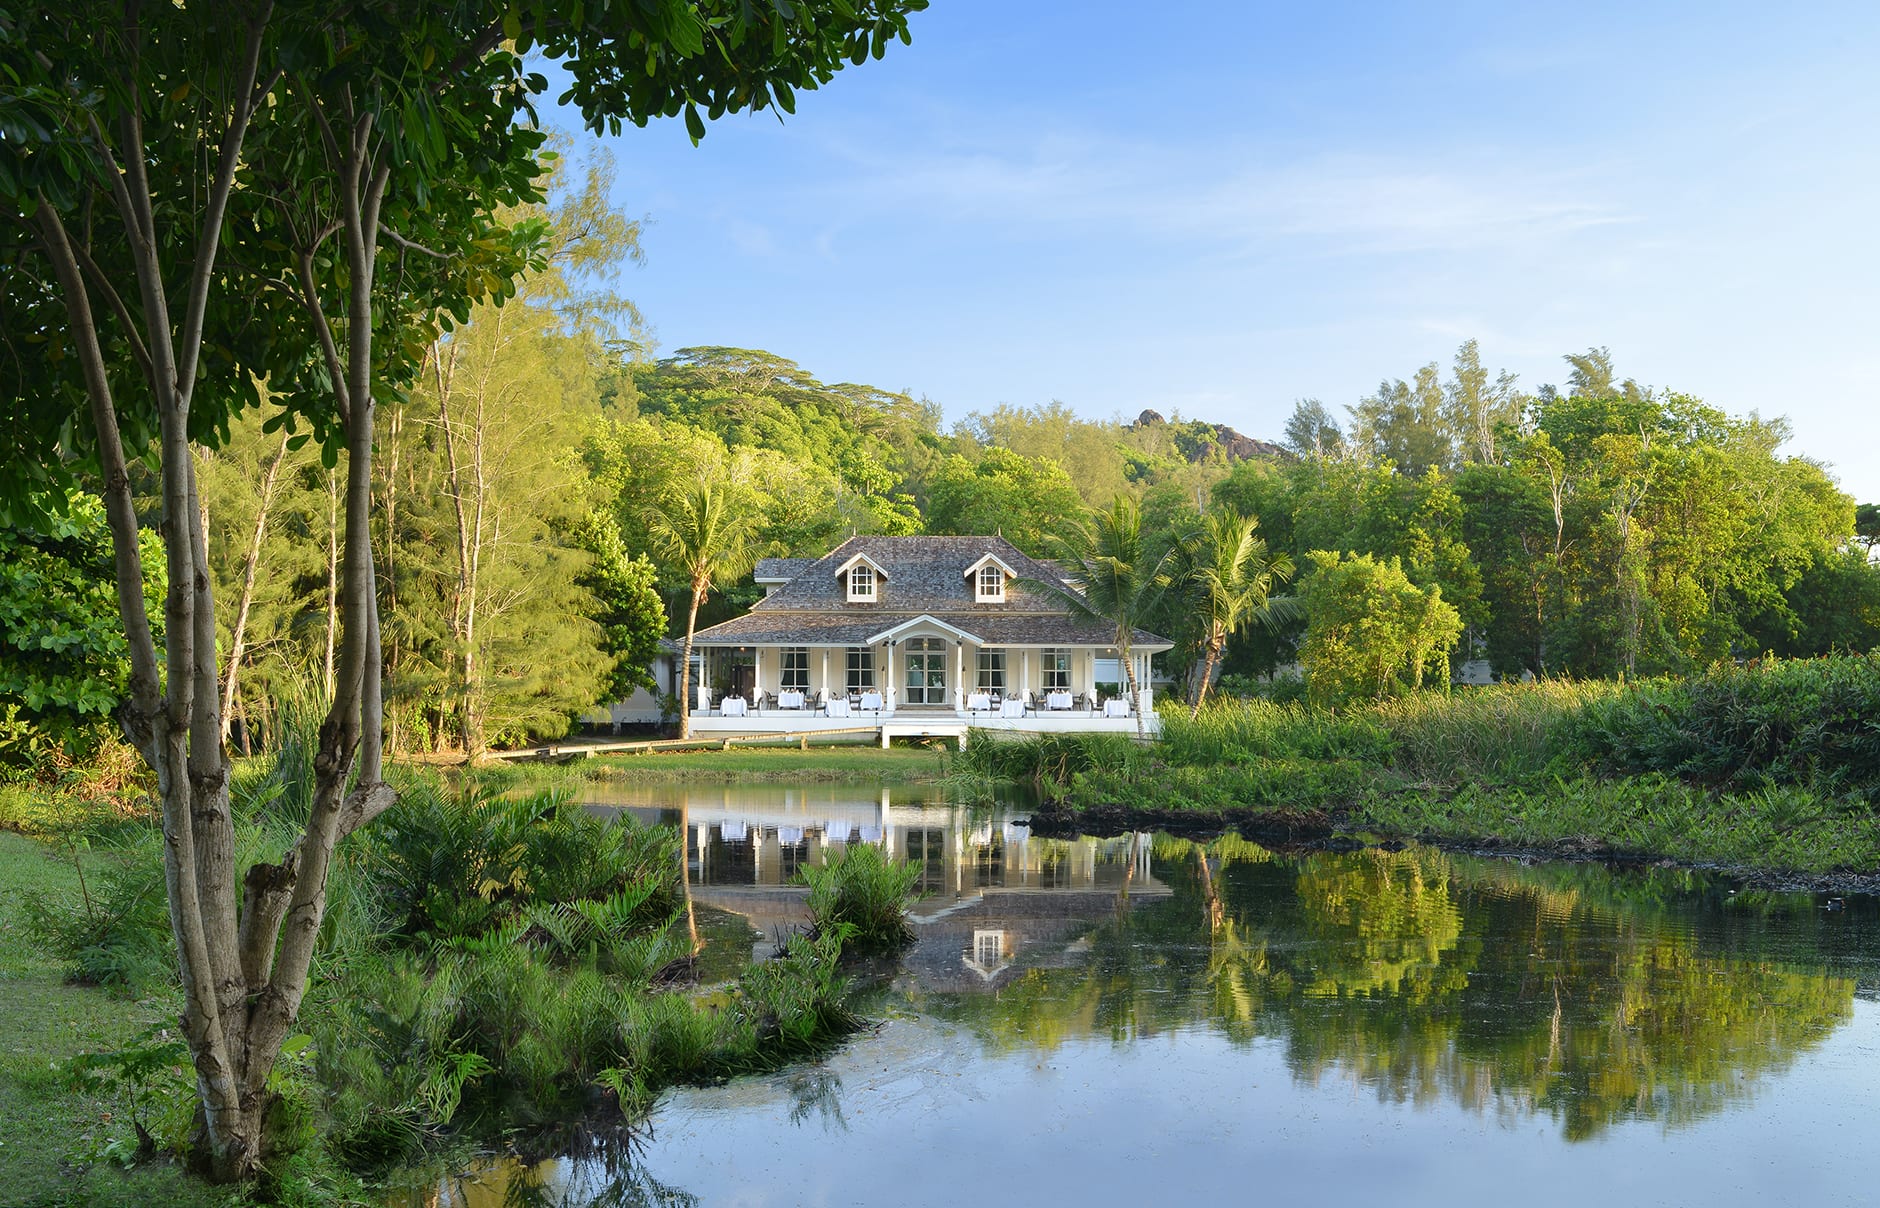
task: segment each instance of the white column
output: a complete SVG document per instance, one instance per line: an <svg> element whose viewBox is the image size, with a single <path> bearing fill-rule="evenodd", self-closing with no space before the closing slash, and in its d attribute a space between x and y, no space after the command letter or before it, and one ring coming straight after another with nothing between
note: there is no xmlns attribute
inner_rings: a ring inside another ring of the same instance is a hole
<svg viewBox="0 0 1880 1208"><path fill-rule="evenodd" d="M761 683L762 679L763 647L756 647L753 651L753 669L752 688L753 706L762 693Z"/></svg>
<svg viewBox="0 0 1880 1208"><path fill-rule="evenodd" d="M1020 694L1028 696L1030 691L1029 680L1029 649L1021 649L1021 661Z"/></svg>
<svg viewBox="0 0 1880 1208"><path fill-rule="evenodd" d="M820 684L818 690L826 698L831 695L828 673L828 647L823 647L821 651L821 663Z"/></svg>
<svg viewBox="0 0 1880 1208"><path fill-rule="evenodd" d="M963 659L964 644L962 640L956 639L954 644L956 656L955 661L954 694L956 712L964 710L964 682Z"/></svg>
<svg viewBox="0 0 1880 1208"><path fill-rule="evenodd" d="M886 676L884 702L884 711L892 710L894 703L894 670L895 646L891 639L885 646ZM883 746L887 745L884 737Z"/></svg>

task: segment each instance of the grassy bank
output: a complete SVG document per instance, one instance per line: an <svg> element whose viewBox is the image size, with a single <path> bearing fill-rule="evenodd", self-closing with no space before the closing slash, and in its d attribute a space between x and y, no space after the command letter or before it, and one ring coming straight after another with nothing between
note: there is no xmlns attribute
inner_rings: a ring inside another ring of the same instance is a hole
<svg viewBox="0 0 1880 1208"><path fill-rule="evenodd" d="M873 745L816 746L806 751L793 748L746 748L602 755L560 764L513 762L477 768L477 782L493 787L558 787L593 780L633 783L809 783L859 781L887 784L911 784L940 779L946 773L946 757L938 750L902 745L885 750Z"/></svg>
<svg viewBox="0 0 1880 1208"><path fill-rule="evenodd" d="M848 860L826 870L813 931L719 985L701 986L692 977L698 942L673 831L587 812L562 788L528 789L526 773L507 786L416 773L400 782L400 803L337 852L312 985L271 1087L268 1177L242 1194L288 1204L376 1202L370 1181L467 1141L499 1149L574 1123L595 1133L629 1129L663 1087L766 1069L813 1054L860 1023L848 1008L843 961L850 951L893 947L910 876L903 867ZM159 832L147 819L26 792L11 799L7 824L28 834L0 834L0 1025L8 1039L0 1087L0 1204L204 1204L233 1202L174 1168L190 1131L191 1079L172 1037L150 1030L174 1020L180 1006L163 897ZM305 784L294 752L241 766L232 785L241 863L282 850L306 814ZM117 1084L110 1094L77 1089L66 1071L85 1054Z"/></svg>
<svg viewBox="0 0 1880 1208"><path fill-rule="evenodd" d="M1880 659L1840 658L1733 668L1690 679L1631 685L1542 683L1430 694L1332 713L1257 701L1223 701L1191 722L1183 712L1166 715L1162 740L1144 747L1109 735L972 744L953 765L956 780L1016 779L1036 782L1062 824L1231 823L1264 833L1414 837L1463 844L1565 852L1640 855L1782 873L1863 875L1880 870L1880 829L1874 804L1880 777Z"/></svg>
<svg viewBox="0 0 1880 1208"><path fill-rule="evenodd" d="M180 994L165 986L138 995L68 982L68 963L49 951L33 932L25 904L36 895L57 898L80 897L79 869L53 845L0 831L0 1195L0 1203L23 1206L112 1205L190 1208L228 1203L227 1195L199 1184L171 1164L147 1164L126 1172L113 1158L135 1152L136 1138L128 1115L115 1095L77 1090L67 1081L71 1064L84 1053L127 1048L150 1027L169 1023L180 1009ZM94 855L81 857L95 875L102 860Z"/></svg>

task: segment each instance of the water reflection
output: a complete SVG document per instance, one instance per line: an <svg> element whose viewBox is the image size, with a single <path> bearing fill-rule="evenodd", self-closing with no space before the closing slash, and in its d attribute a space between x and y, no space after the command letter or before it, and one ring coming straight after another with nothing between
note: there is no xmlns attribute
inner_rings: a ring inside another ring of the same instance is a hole
<svg viewBox="0 0 1880 1208"><path fill-rule="evenodd" d="M1811 895L1735 893L1727 883L1692 872L1482 861L1424 849L1279 854L1231 836L1204 843L1143 834L1064 842L1036 839L1009 812L971 813L914 792L828 789L687 791L637 806L687 825L689 870L699 902L740 914L762 933L799 920L802 891L787 886L788 870L820 860L835 843L878 842L924 867L915 946L867 1010L890 1025L858 1038L826 1065L673 1096L657 1116L644 1163L600 1178L595 1163L536 1168L538 1175L590 1196L567 1203L684 1203L646 1171L712 1197L788 1203L698 1151L778 1147L772 1161L820 1135L853 1156L862 1188L904 1160L921 1161L925 1136L1053 1137L1090 1160L1141 1143L1139 1113L1154 1103L1160 1135L1216 1138L1197 1155L1214 1187L1233 1188L1232 1161L1256 1156L1236 1132L1221 1140L1222 1119L1286 1119L1304 1095L1328 1112L1322 1089L1349 1085L1344 1128L1360 1131L1405 1106L1449 1136L1466 1118L1503 1126L1540 1121L1556 1146L1602 1138L1634 1147L1625 1178L1648 1166L1689 1191L1770 1132L1792 1147L1807 1139L1758 1122L1756 1102L1854 1017L1880 980L1880 903L1855 897L1833 912ZM1880 1105L1865 1078L1836 1082L1814 1062L1801 1101L1860 1120ZM1427 1143L1377 1141L1370 1143L1419 1170L1442 1165ZM1880 1056L1880 1011L1865 1003L1857 1046ZM1691 1149L1672 1143L1708 1121L1733 1123ZM1493 1143L1450 1161L1493 1165ZM1537 1160L1510 1140L1507 1162ZM1840 1157L1811 1158L1817 1178ZM1082 1194L1102 1200L1106 1174Z"/></svg>

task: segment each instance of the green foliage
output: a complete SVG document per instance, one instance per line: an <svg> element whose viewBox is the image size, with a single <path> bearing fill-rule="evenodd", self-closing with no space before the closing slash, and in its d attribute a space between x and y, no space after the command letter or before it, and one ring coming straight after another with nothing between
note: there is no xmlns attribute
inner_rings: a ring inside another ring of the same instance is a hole
<svg viewBox="0 0 1880 1208"><path fill-rule="evenodd" d="M125 694L129 673L129 648L118 614L112 547L102 505L95 496L73 490L53 499L38 498L27 508L44 519L0 526L0 770L32 769L69 743L81 758L93 748ZM159 614L164 582L153 536L142 536L143 565L156 577L146 582L145 593L152 614Z"/></svg>
<svg viewBox="0 0 1880 1208"><path fill-rule="evenodd" d="M1023 456L1003 447L991 447L975 458L953 453L934 466L928 478L927 531L941 535L998 534L1023 551L1036 557L1046 552L1054 538L1064 535L1067 520L1084 512L1083 501L1070 475L1054 460Z"/></svg>
<svg viewBox="0 0 1880 1208"><path fill-rule="evenodd" d="M164 875L150 828L139 828L93 844L81 834L67 834L59 843L61 854L73 864L78 892L53 895L29 895L25 903L28 926L35 940L64 962L70 978L85 984L114 987L134 993L172 985L176 979L175 950L166 903Z"/></svg>
<svg viewBox="0 0 1880 1208"><path fill-rule="evenodd" d="M1707 785L1761 787L1765 784L1808 787L1828 796L1851 791L1870 801L1880 790L1880 735L1872 721L1880 712L1880 655L1809 660L1772 660L1740 667L1726 666L1687 680L1643 682L1589 705L1562 737L1561 750L1570 759L1589 762L1609 774L1660 773Z"/></svg>
<svg viewBox="0 0 1880 1208"><path fill-rule="evenodd" d="M500 932L512 940L528 931L555 949L554 935L536 925L562 906L581 904L612 913L598 926L603 933L620 936L670 920L677 907L675 839L669 831L637 824L630 819L606 820L584 809L565 794L551 792L504 797L474 788L459 796L440 791L431 781L416 781L406 787L399 802L362 837L358 865L366 893L383 913L391 934L421 945L483 939Z"/></svg>
<svg viewBox="0 0 1880 1208"><path fill-rule="evenodd" d="M1294 600L1272 596L1275 588L1291 580L1295 567L1288 555L1271 553L1257 533L1257 520L1221 508L1202 517L1196 531L1180 536L1175 547L1173 580L1187 610L1198 619L1202 666L1192 698L1197 711L1207 694L1214 671L1229 638L1258 623L1272 630L1294 614Z"/></svg>
<svg viewBox="0 0 1880 1208"><path fill-rule="evenodd" d="M617 521L610 513L594 511L578 523L571 537L593 560L577 581L593 595L597 610L595 618L602 628L602 650L615 661L604 691L606 700L625 700L636 689L655 690L657 686L651 669L667 626L666 611L656 589L657 569L643 555L629 556Z"/></svg>
<svg viewBox="0 0 1880 1208"><path fill-rule="evenodd" d="M849 844L830 853L822 865L805 865L797 875L810 889L807 905L815 936L834 935L844 952L877 953L899 950L915 938L904 911L922 870L910 862L889 860L880 849L870 844Z"/></svg>
<svg viewBox="0 0 1880 1208"><path fill-rule="evenodd" d="M1449 652L1463 631L1460 615L1443 600L1440 587L1418 588L1407 579L1398 560L1380 562L1367 555L1344 556L1316 550L1309 556L1314 572L1304 580L1298 595L1309 622L1299 653L1312 699L1329 704L1378 698L1418 689L1429 672L1446 681Z"/></svg>
<svg viewBox="0 0 1880 1208"><path fill-rule="evenodd" d="M953 758L950 771L955 778L1027 782L1048 793L1059 793L1086 772L1127 773L1149 760L1144 748L1123 735L1098 733L1054 733L1012 738L976 733Z"/></svg>

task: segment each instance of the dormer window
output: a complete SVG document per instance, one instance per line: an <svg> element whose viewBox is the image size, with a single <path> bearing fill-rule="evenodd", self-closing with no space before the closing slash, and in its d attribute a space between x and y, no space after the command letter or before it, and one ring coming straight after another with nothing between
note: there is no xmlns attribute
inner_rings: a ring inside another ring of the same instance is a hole
<svg viewBox="0 0 1880 1208"><path fill-rule="evenodd" d="M877 580L874 568L866 564L857 564L849 569L847 599L852 602L857 601L872 602L877 599Z"/></svg>
<svg viewBox="0 0 1880 1208"><path fill-rule="evenodd" d="M1000 565L989 563L980 568L976 577L976 602L1002 602L1005 597L1005 574Z"/></svg>

